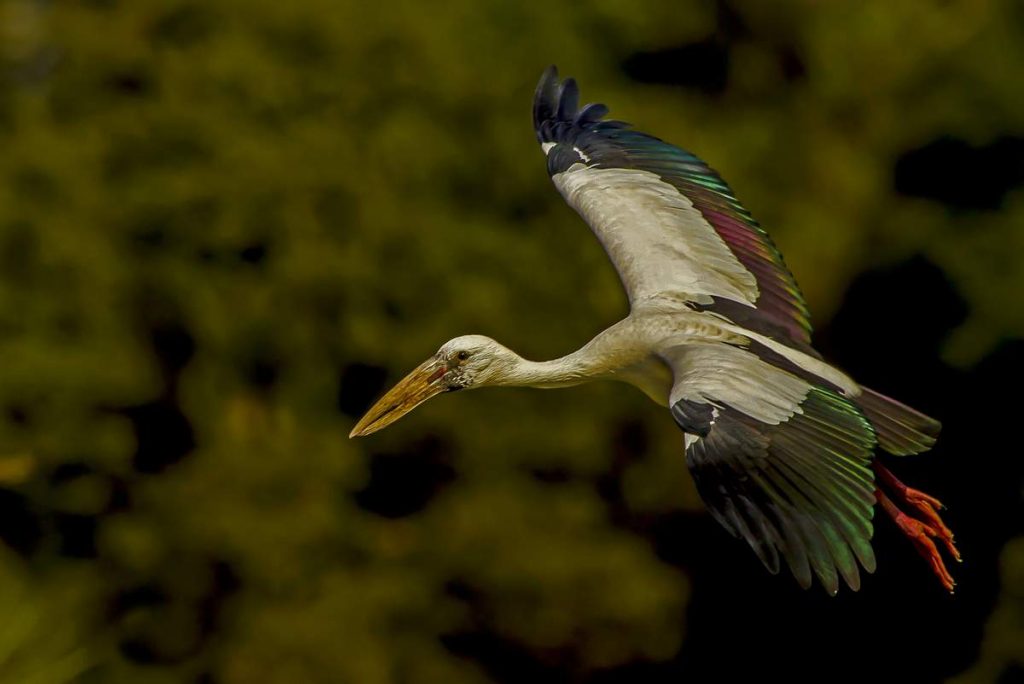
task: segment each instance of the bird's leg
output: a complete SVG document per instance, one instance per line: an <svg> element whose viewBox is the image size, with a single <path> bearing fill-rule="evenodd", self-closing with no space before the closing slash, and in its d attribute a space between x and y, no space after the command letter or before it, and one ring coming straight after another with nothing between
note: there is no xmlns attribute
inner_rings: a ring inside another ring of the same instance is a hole
<svg viewBox="0 0 1024 684"><path fill-rule="evenodd" d="M882 508L894 521L900 529L914 544L918 551L928 562L944 587L952 593L955 582L946 568L941 556L932 539L940 540L954 559L960 561L961 557L953 542L953 534L941 519L937 511L943 506L937 499L903 484L887 469L876 461L872 465L879 478L879 487L875 493L878 502ZM913 517L901 511L883 491L882 487L888 488L897 499L916 510L919 517Z"/></svg>
<svg viewBox="0 0 1024 684"><path fill-rule="evenodd" d="M937 511L945 507L940 501L931 496L907 486L899 480L886 468L876 460L871 465L883 484L893 490L903 501L916 507L924 514L931 517L934 521L941 525Z"/></svg>

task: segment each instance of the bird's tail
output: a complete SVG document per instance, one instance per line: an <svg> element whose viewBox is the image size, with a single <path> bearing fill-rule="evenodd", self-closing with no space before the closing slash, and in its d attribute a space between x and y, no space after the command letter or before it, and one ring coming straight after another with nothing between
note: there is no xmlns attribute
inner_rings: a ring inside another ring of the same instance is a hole
<svg viewBox="0 0 1024 684"><path fill-rule="evenodd" d="M917 454L929 450L934 444L941 428L941 423L893 399L862 386L862 393L854 400L875 429L880 447L888 453L898 456Z"/></svg>

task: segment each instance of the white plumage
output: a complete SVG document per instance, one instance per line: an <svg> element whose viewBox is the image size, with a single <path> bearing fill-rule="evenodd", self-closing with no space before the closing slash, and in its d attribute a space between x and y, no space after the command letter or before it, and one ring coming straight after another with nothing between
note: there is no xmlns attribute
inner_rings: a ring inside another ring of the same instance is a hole
<svg viewBox="0 0 1024 684"><path fill-rule="evenodd" d="M654 173L637 169L589 167L581 163L551 177L553 182L565 199L589 224L609 255L618 272L632 303L662 295L673 295L686 301L709 304L712 296L721 296L753 307L758 295L757 283L690 200Z"/></svg>

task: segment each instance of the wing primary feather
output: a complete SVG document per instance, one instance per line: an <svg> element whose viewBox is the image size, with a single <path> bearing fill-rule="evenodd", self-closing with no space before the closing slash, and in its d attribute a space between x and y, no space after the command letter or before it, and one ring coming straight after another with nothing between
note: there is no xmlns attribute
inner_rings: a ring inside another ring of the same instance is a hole
<svg viewBox="0 0 1024 684"><path fill-rule="evenodd" d="M583 126L594 123L601 119L609 113L608 107L603 104L597 103L592 103L584 106L575 117L574 124L578 126Z"/></svg>
<svg viewBox="0 0 1024 684"><path fill-rule="evenodd" d="M853 511L853 516L845 516L838 511L827 491L819 487L815 479L809 477L784 459L779 459L779 475L787 480L796 492L804 493L804 507L817 510L816 517L819 527L825 538L835 566L851 588L855 590L859 587L859 575L851 548L859 544L860 535L848 518L862 516L862 511Z"/></svg>
<svg viewBox="0 0 1024 684"><path fill-rule="evenodd" d="M559 121L570 122L574 120L576 116L579 102L579 90L576 81L572 78L567 78L563 83L560 91L556 116Z"/></svg>
<svg viewBox="0 0 1024 684"><path fill-rule="evenodd" d="M538 84L534 98L533 121L539 143L548 141L549 123L554 119L558 100L558 70L555 65L551 65L543 73Z"/></svg>
<svg viewBox="0 0 1024 684"><path fill-rule="evenodd" d="M790 518L795 524L805 541L811 566L830 595L834 595L838 590L837 576L832 551L833 545L826 532L835 533L828 521L819 515L815 517L811 514L816 508L800 490L794 485L778 470L773 470L756 479L765 490L773 489L786 501L790 504Z"/></svg>

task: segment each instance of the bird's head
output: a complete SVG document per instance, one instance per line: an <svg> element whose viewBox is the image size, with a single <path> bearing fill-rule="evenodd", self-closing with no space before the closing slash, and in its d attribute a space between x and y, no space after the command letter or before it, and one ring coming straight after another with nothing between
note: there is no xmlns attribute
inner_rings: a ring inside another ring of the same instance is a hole
<svg viewBox="0 0 1024 684"><path fill-rule="evenodd" d="M496 383L510 371L520 359L516 354L488 337L477 335L466 335L454 338L443 344L437 352L416 368L372 406L351 431L350 437L365 436L384 428L397 420L428 399L440 393L473 388Z"/></svg>

